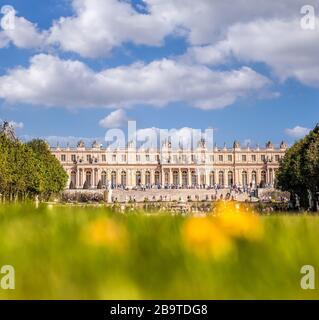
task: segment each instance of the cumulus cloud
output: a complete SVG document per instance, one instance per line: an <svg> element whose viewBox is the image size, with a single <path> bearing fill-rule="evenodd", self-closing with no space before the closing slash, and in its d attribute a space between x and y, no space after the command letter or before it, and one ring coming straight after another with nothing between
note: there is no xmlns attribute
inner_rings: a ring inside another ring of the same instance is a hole
<svg viewBox="0 0 319 320"><path fill-rule="evenodd" d="M125 107L137 104L144 104L156 106L165 106L171 102L178 102L182 101L192 106L203 109L213 109L222 108L232 104L238 99L248 96L253 93L257 94L266 88L271 83L268 79L248 67L243 67L237 70L225 71L214 71L204 66L183 64L177 61L166 59L154 61L148 64L142 63L137 63L130 65L106 69L99 72L94 71L81 62L70 60L63 60L51 55L40 54L33 57L28 68L16 68L9 71L7 75L0 77L0 98L13 103L22 102L36 105L78 107Z"/></svg>
<svg viewBox="0 0 319 320"><path fill-rule="evenodd" d="M15 16L14 19L14 24L12 28L4 29L0 30L0 49L6 46L10 43L14 44L16 47L20 48L31 49L29 48L37 49L41 49L47 47L47 41L48 31L40 31L37 26L37 25L27 20L23 17Z"/></svg>
<svg viewBox="0 0 319 320"><path fill-rule="evenodd" d="M189 49L186 57L194 62L204 63L210 65L215 65L233 57L244 63L259 62L265 63L271 67L273 71L282 81L292 77L307 85L319 87L319 67L318 63L319 49L319 29L311 30L303 30L300 26L300 19L286 20L276 20L259 20L244 24L240 23L230 27L226 39L215 45L211 45Z"/></svg>
<svg viewBox="0 0 319 320"><path fill-rule="evenodd" d="M291 137L296 138L302 138L308 134L308 133L312 130L307 128L299 126L294 126L296 127L289 129L288 127L285 131L286 134Z"/></svg>
<svg viewBox="0 0 319 320"><path fill-rule="evenodd" d="M126 113L123 109L119 109L117 110L112 112L107 116L99 121L99 125L104 128L118 128L122 127L127 123L128 119Z"/></svg>
<svg viewBox="0 0 319 320"><path fill-rule="evenodd" d="M132 42L136 44L143 44L155 46L161 45L164 38L173 31L173 24L160 15L140 13L133 8L132 4L126 1L110 0L73 0L72 4L75 14L70 17L64 17L54 23L47 41L52 44L57 44L62 50L76 52L85 57L94 57L106 55L113 47L118 46L126 42Z"/></svg>

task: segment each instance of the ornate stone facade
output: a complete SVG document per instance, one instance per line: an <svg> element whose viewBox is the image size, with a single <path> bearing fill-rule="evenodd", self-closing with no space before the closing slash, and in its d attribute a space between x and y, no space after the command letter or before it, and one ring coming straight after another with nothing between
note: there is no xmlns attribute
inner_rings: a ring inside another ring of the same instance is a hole
<svg viewBox="0 0 319 320"><path fill-rule="evenodd" d="M52 152L61 163L69 175L68 188L76 189L89 188L104 188L110 184L115 188L126 188L130 189L139 186L150 188L162 187L173 188L224 187L237 186L241 187L248 186L252 187L260 185L274 186L275 180L275 173L278 168L280 159L284 156L287 146L283 141L279 148L275 148L269 141L264 148L257 147L253 148L247 147L242 149L239 143L235 141L232 148L220 148L216 146L209 151L204 142L198 144L197 150L173 150L170 143L165 143L160 150L136 150L130 145L125 149L113 150L101 147L98 143L94 142L90 148L86 148L84 142L80 141L76 148L52 148Z"/></svg>

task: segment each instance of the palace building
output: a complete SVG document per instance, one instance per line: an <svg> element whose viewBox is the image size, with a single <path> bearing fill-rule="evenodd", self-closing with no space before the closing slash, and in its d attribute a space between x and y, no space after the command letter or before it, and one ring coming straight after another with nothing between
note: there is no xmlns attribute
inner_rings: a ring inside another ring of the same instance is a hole
<svg viewBox="0 0 319 320"><path fill-rule="evenodd" d="M165 142L159 150L147 149L137 149L129 144L127 148L112 150L108 148L104 148L95 141L88 149L82 140L78 143L76 148L52 148L52 152L61 163L69 176L67 188L72 189L102 189L107 187L131 189L140 186L146 188L172 188L225 187L238 186L243 187L274 186L276 171L279 166L279 161L284 155L287 149L286 143L282 142L279 148L275 148L271 142L267 143L264 148L257 147L253 148L248 147L242 148L239 143L235 141L232 148L227 148L226 145L222 148L215 147L209 150L202 139L194 150L173 149L170 142Z"/></svg>

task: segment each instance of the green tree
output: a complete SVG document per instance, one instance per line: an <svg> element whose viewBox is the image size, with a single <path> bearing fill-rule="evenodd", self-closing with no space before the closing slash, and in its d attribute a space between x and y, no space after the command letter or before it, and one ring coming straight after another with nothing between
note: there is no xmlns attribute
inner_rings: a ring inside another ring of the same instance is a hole
<svg viewBox="0 0 319 320"><path fill-rule="evenodd" d="M39 163L39 169L41 177L41 193L44 198L49 198L53 193L58 193L64 189L68 180L68 176L58 160L51 152L48 145L45 141L39 139L35 139L27 143L27 146L31 148L35 154L35 156Z"/></svg>
<svg viewBox="0 0 319 320"><path fill-rule="evenodd" d="M301 201L301 205L304 207L308 207L314 212L317 208L317 202L319 187L319 126L317 125L315 129L310 132L305 138L298 141L287 151L285 156L282 160L277 174L277 185L283 190L298 195ZM309 199L313 199L311 203L309 203Z"/></svg>

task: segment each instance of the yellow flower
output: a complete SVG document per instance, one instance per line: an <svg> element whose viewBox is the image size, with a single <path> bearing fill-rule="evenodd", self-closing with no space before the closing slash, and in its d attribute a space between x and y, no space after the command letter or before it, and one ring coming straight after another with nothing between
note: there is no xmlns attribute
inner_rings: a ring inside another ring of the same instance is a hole
<svg viewBox="0 0 319 320"><path fill-rule="evenodd" d="M107 247L111 249L121 250L127 247L127 233L125 228L121 225L115 221L109 218L102 218L89 223L87 227L84 230L84 238L86 243L96 246L103 246Z"/></svg>
<svg viewBox="0 0 319 320"><path fill-rule="evenodd" d="M261 238L263 234L263 230L262 225L258 217L249 207L234 203L235 202L221 202L217 204L214 212L217 217L218 223L225 232L231 236L245 238L249 240L257 240Z"/></svg>
<svg viewBox="0 0 319 320"><path fill-rule="evenodd" d="M194 253L202 258L214 257L215 258L220 258L224 256L231 251L232 247L232 242L230 238L209 218L195 218L195 217L186 221L183 230L183 236L186 246L190 250Z"/></svg>

